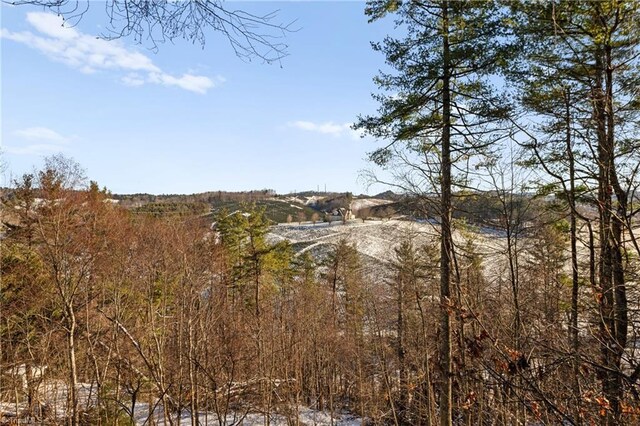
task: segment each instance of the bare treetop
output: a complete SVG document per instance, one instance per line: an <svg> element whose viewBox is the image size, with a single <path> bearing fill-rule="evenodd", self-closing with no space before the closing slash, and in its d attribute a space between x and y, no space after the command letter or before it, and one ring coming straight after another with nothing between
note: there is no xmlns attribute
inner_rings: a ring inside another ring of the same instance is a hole
<svg viewBox="0 0 640 426"><path fill-rule="evenodd" d="M235 10L223 6L221 0L107 0L104 4L105 13L107 18L107 33L100 36L107 39L115 39L123 37L133 37L137 43L149 43L153 49L157 49L158 44L180 38L205 46L209 30L223 34L237 56L244 60L260 59L268 63L278 61L287 55L288 45L283 42L286 33L293 31L292 24L276 22L278 10L263 15L253 14L243 10ZM92 4L92 0L1 0L5 3L13 5L31 5L40 6L57 14L72 25L76 25L83 17L90 7L96 7L97 2Z"/></svg>

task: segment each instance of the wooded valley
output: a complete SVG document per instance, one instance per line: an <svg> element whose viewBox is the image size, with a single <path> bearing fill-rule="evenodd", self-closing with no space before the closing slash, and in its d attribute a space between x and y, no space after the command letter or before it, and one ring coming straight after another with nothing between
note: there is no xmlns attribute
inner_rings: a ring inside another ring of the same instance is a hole
<svg viewBox="0 0 640 426"><path fill-rule="evenodd" d="M43 167L14 180L3 192L0 301L0 421L9 424L241 424L256 415L263 424L304 424L309 409L326 416L326 424L465 425L640 425L640 317L638 216L640 99L640 3L636 0L576 1L420 1L370 0L364 10L370 20L396 19L396 32L372 46L387 62L375 80L377 113L359 116L352 128L380 142L368 158L384 174L367 173L368 180L388 185L398 196L393 207L370 206L358 219L399 224L384 261L364 254L353 238L335 240L319 255L276 234L265 209L283 202L270 190L246 193L214 192L186 203L147 195L115 196L86 179L80 166L62 155L48 157ZM339 223L308 205L285 205L301 211L295 218L284 209L277 214L288 218L284 230L321 234L321 230L350 225L350 205L336 206ZM234 210L223 208L230 201L251 201ZM400 233L406 224L423 226L415 232Z"/></svg>

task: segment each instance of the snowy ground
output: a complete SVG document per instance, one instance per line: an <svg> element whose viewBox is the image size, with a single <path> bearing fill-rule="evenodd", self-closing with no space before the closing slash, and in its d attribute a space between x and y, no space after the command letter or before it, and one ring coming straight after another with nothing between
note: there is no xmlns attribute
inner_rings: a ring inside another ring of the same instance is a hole
<svg viewBox="0 0 640 426"><path fill-rule="evenodd" d="M351 207L354 212L356 212L362 209L377 206L384 205L393 203L392 201L380 199L354 199L351 204Z"/></svg>
<svg viewBox="0 0 640 426"><path fill-rule="evenodd" d="M395 254L394 249L400 245L403 241L412 240L415 247L420 247L427 243L436 243L439 230L438 224L425 221L421 222L401 219L379 220L368 220L364 222L358 219L347 222L319 223L314 225L310 223L296 224L280 224L272 228L269 237L273 242L287 240L293 244L299 254L309 250L316 255L322 255L335 243L344 238L355 246L360 253L365 256L383 263L393 260ZM504 238L493 230L482 230L467 234L474 239L476 248L487 259L498 254L504 250ZM454 238L458 245L464 244L465 236L457 232Z"/></svg>
<svg viewBox="0 0 640 426"><path fill-rule="evenodd" d="M437 230L431 225L402 220L369 220L365 222L358 220L352 220L344 224L340 222L311 224L306 222L301 225L281 224L273 227L270 234L271 241L287 240L297 248L299 253L310 251L314 254L321 254L343 238L352 243L361 254L381 262L392 260L395 248L404 240L413 239L416 246L423 244L437 235Z"/></svg>
<svg viewBox="0 0 640 426"><path fill-rule="evenodd" d="M361 418L349 415L341 415L337 414L333 416L326 412L322 412L311 409L307 407L298 407L297 413L292 413L289 417L277 414L273 414L269 416L269 424L273 426L287 426L296 423L296 417L300 425L311 426L359 426L363 423ZM232 414L228 415L224 423L225 425L260 426L267 424L264 414L251 413L244 415ZM218 417L213 413L200 413L197 417L199 424L204 425L219 425ZM140 425L149 424L151 420L149 417L146 405L140 404L139 415L136 415L136 424ZM191 416L189 412L184 412L180 417L180 425L191 425ZM166 425L159 410L153 416L154 424L161 426ZM177 420L174 416L173 420L174 424L178 424Z"/></svg>
<svg viewBox="0 0 640 426"><path fill-rule="evenodd" d="M288 416L281 414L269 414L269 424L276 426L287 426L292 424L326 426L354 426L363 424L362 419L348 414L331 414L327 412L319 411L300 405L296 410L292 409ZM66 413L67 386L62 380L49 379L42 382L38 387L39 400L44 408L44 415L49 419L65 419ZM134 417L136 425L145 425L154 424L160 426L165 424L162 408L158 405L151 411L149 403L137 403L135 406ZM23 414L27 407L24 402L16 403L0 402L0 424L15 424L10 422L20 419L20 424L36 424L36 420L25 418ZM264 413L229 413L222 424L229 425L257 426L266 424ZM94 406L96 402L95 388L87 383L80 383L79 388L80 407ZM200 425L221 425L218 416L213 412L201 412L196 416ZM174 413L170 416L174 425L191 425L191 413L186 410L178 414Z"/></svg>

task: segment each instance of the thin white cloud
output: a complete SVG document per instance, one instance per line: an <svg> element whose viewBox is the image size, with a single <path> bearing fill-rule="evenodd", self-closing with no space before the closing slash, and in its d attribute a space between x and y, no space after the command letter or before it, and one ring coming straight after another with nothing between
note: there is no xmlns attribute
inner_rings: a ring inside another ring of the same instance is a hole
<svg viewBox="0 0 640 426"><path fill-rule="evenodd" d="M204 94L209 89L223 83L225 79L219 76L212 80L210 78L186 73L179 77L175 77L165 73L150 73L148 81L169 86L175 86L194 92Z"/></svg>
<svg viewBox="0 0 640 426"><path fill-rule="evenodd" d="M18 140L22 140L22 142L17 142L17 144L3 147L6 153L18 155L47 155L68 150L70 142L77 137L65 136L54 130L44 127L31 127L23 129L16 130L11 134Z"/></svg>
<svg viewBox="0 0 640 426"><path fill-rule="evenodd" d="M306 131L318 133L335 137L349 136L353 139L358 139L361 137L361 133L352 129L352 123L335 123L331 121L322 123L316 123L309 121L299 121L301 120L287 123L287 127L295 128Z"/></svg>
<svg viewBox="0 0 640 426"><path fill-rule="evenodd" d="M43 127L32 127L24 129L14 131L14 135L26 140L47 141L58 143L69 143L70 138L66 137L51 129Z"/></svg>
<svg viewBox="0 0 640 426"><path fill-rule="evenodd" d="M134 87L144 85L145 81L139 74L135 73L131 73L121 78L122 83L128 86Z"/></svg>
<svg viewBox="0 0 640 426"><path fill-rule="evenodd" d="M224 82L224 78L218 76L214 78L186 73L178 77L165 72L156 65L148 56L128 48L119 40L108 41L83 33L76 29L65 26L62 18L54 14L42 12L28 12L26 21L36 30L37 34L29 31L13 32L5 28L0 29L0 37L20 43L39 51L50 59L56 61L61 62L84 73L89 74L105 70L110 70L128 73L120 79L124 84L131 86L138 86L147 83L178 87L193 92L202 94Z"/></svg>
<svg viewBox="0 0 640 426"><path fill-rule="evenodd" d="M40 32L52 37L59 39L69 39L67 40L78 38L80 35L76 29L74 28L65 27L62 18L55 14L40 12L31 12L27 14L27 21Z"/></svg>
<svg viewBox="0 0 640 426"><path fill-rule="evenodd" d="M54 144L34 144L21 147L4 146L4 149L6 153L17 155L48 155L53 153L57 153L62 151L66 151L66 147Z"/></svg>

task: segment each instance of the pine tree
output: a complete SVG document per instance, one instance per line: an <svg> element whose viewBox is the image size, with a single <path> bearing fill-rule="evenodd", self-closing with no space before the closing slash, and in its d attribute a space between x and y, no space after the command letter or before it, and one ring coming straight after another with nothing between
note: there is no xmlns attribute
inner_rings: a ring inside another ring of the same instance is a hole
<svg viewBox="0 0 640 426"><path fill-rule="evenodd" d="M451 325L453 249L452 232L452 199L454 186L465 183L467 177L458 171L472 155L487 150L502 137L495 124L506 116L508 104L496 96L486 78L505 62L509 50L504 42L508 38L505 30L503 11L494 1L449 1L403 2L380 0L368 2L367 12L372 22L394 12L398 27L407 32L404 38L386 37L382 43L374 43L372 48L384 54L388 65L395 69L396 73L381 73L375 80L382 93L373 96L380 104L377 115L360 117L356 127L377 138L385 139L388 145L371 153L370 159L378 165L389 169L401 179L396 184L406 191L423 194L435 191L439 192L440 242L440 347L439 351L440 377L440 425L452 425L452 330Z"/></svg>
<svg viewBox="0 0 640 426"><path fill-rule="evenodd" d="M422 410L418 407L410 407L410 401L414 399L409 384L411 376L422 375L428 376L428 372L418 371L411 365L408 359L411 355L415 358L416 354L411 354L410 341L421 340L410 337L410 333L424 334L424 315L422 315L420 303L425 294L429 265L422 252L415 248L412 240L406 240L394 249L394 259L389 266L393 275L389 283L391 285L395 304L396 328L396 353L398 361L399 388L400 390L397 404L400 418L404 422L416 422L425 417L429 419L431 414L429 410ZM424 365L428 365L428 350L420 347L419 352L426 354ZM415 321L415 316L420 316L422 321ZM426 401L430 400L430 396L426 395ZM422 327L418 326L418 322L422 322ZM430 389L429 383L426 389Z"/></svg>
<svg viewBox="0 0 640 426"><path fill-rule="evenodd" d="M225 248L229 258L229 265L231 269L231 281L230 286L246 296L246 286L252 287L253 297L249 303L253 306L256 316L260 317L260 296L264 272L267 266L268 254L273 250L273 246L269 245L266 240L266 236L272 223L265 217L265 208L243 204L240 210L229 214L223 210L217 216L216 224L222 244Z"/></svg>
<svg viewBox="0 0 640 426"><path fill-rule="evenodd" d="M524 111L545 118L545 124L531 138L530 145L539 163L563 188L571 211L573 288L572 305L572 347L578 357L578 277L575 234L578 215L575 202L579 196L590 199L598 213L599 252L597 257L592 243L590 282L598 293L602 390L610 405L605 411L607 424L617 424L621 421L623 392L622 360L628 339L629 319L625 270L625 233L630 234L629 245L638 250L631 223L634 214L632 188L636 187L635 174L638 165L636 145L640 99L637 89L640 46L640 3L634 0L626 1L611 0L598 2L584 1L539 3L522 2L516 4L524 17L521 27L528 53L524 69L523 100ZM587 197L577 192L578 180L583 182ZM579 388L574 384L574 396L579 399ZM576 411L576 422L581 422Z"/></svg>

